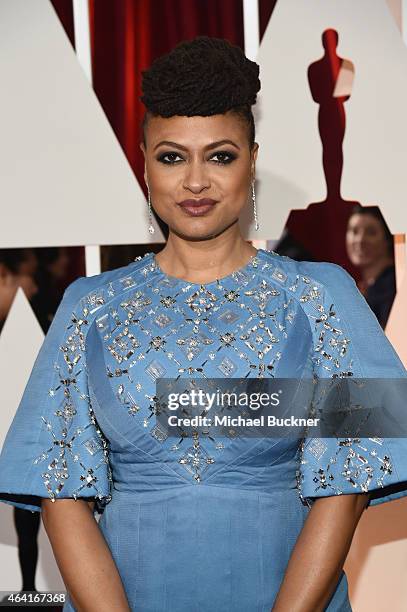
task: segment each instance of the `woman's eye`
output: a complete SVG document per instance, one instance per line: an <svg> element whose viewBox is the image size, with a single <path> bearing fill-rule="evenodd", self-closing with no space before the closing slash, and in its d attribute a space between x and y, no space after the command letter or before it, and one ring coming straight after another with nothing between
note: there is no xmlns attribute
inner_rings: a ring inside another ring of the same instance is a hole
<svg viewBox="0 0 407 612"><path fill-rule="evenodd" d="M220 151L216 153L210 158L212 159L215 157L219 158L214 160L216 163L225 164L231 163L235 158L235 157L236 156L229 152L225 151Z"/></svg>
<svg viewBox="0 0 407 612"><path fill-rule="evenodd" d="M158 161L159 161L166 164L171 164L178 163L177 157L178 158L182 159L178 153L174 152L169 152L171 153L166 153L161 155L158 157Z"/></svg>

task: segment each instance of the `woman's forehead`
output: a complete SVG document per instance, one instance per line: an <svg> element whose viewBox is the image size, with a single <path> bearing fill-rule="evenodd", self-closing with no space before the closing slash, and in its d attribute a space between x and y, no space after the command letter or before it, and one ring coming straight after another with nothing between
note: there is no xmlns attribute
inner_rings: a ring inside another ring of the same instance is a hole
<svg viewBox="0 0 407 612"><path fill-rule="evenodd" d="M159 142L163 140L176 142L188 146L205 146L209 143L226 139L231 139L237 143L244 142L247 137L245 124L237 114L228 112L224 114L219 114L211 116L180 116L178 115L167 118L156 116L151 117L148 121L148 134L150 143L153 147Z"/></svg>
<svg viewBox="0 0 407 612"><path fill-rule="evenodd" d="M365 227L370 226L381 227L382 225L379 219L377 219L374 215L367 213L359 214L361 213L355 213L350 217L349 222L349 226L354 226L361 225Z"/></svg>

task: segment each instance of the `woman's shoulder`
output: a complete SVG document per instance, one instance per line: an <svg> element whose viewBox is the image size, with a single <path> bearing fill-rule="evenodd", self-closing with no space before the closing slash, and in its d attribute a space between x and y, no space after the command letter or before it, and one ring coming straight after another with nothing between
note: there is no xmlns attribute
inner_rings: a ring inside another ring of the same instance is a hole
<svg viewBox="0 0 407 612"><path fill-rule="evenodd" d="M87 277L83 276L78 278L68 285L64 295L64 299L76 304L87 297L96 303L105 301L106 296L114 296L120 290L126 289L137 285L144 280L145 276L143 272L148 264L151 263L151 254L150 252L138 257L135 260L124 266L103 272L99 274Z"/></svg>
<svg viewBox="0 0 407 612"><path fill-rule="evenodd" d="M335 289L347 287L353 289L355 282L352 276L341 266L334 263L322 261L298 261L287 256L279 254L270 250L264 250L265 255L272 269L272 278L287 286L296 287L300 284L308 285L314 282L334 291Z"/></svg>

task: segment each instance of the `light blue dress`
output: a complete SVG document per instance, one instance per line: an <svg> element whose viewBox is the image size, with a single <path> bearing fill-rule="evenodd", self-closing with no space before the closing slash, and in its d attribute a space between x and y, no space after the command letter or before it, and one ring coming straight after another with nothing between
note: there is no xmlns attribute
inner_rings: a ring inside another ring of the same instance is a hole
<svg viewBox="0 0 407 612"><path fill-rule="evenodd" d="M301 378L314 375L321 378L340 376L404 378L407 372L351 277L340 267L331 263L297 262L261 248L243 268L215 282L199 285L164 274L151 252L123 268L75 281L66 292L37 359L21 403L5 441L0 458L0 500L37 511L41 498L97 498L102 515L99 523L118 568L132 609L138 612L270 612L295 543L314 497L372 491L371 506L407 494L407 441L402 438L355 439L345 445L335 438L306 438L302 444L295 438L245 438L232 433L219 437L169 437L156 419L154 398L157 378L196 377L232 378L259 377ZM350 610L344 573L326 609L330 612ZM68 601L65 611L74 609Z"/></svg>

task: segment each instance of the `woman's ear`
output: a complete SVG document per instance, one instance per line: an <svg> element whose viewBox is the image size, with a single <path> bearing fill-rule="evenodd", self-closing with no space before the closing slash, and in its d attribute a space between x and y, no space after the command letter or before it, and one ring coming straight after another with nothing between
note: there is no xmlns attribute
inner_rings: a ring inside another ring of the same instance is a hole
<svg viewBox="0 0 407 612"><path fill-rule="evenodd" d="M144 158L145 163L146 165L146 160L147 154L145 145L143 141L141 141L139 145L141 151L142 151Z"/></svg>
<svg viewBox="0 0 407 612"><path fill-rule="evenodd" d="M139 144L140 149L143 153L144 157L144 179L147 186L148 186L147 175L146 156L146 149L144 143L145 142L140 142L140 146Z"/></svg>
<svg viewBox="0 0 407 612"><path fill-rule="evenodd" d="M258 154L258 151L259 147L258 143L254 143L254 144L251 151L251 173L254 180L255 172L255 166Z"/></svg>

